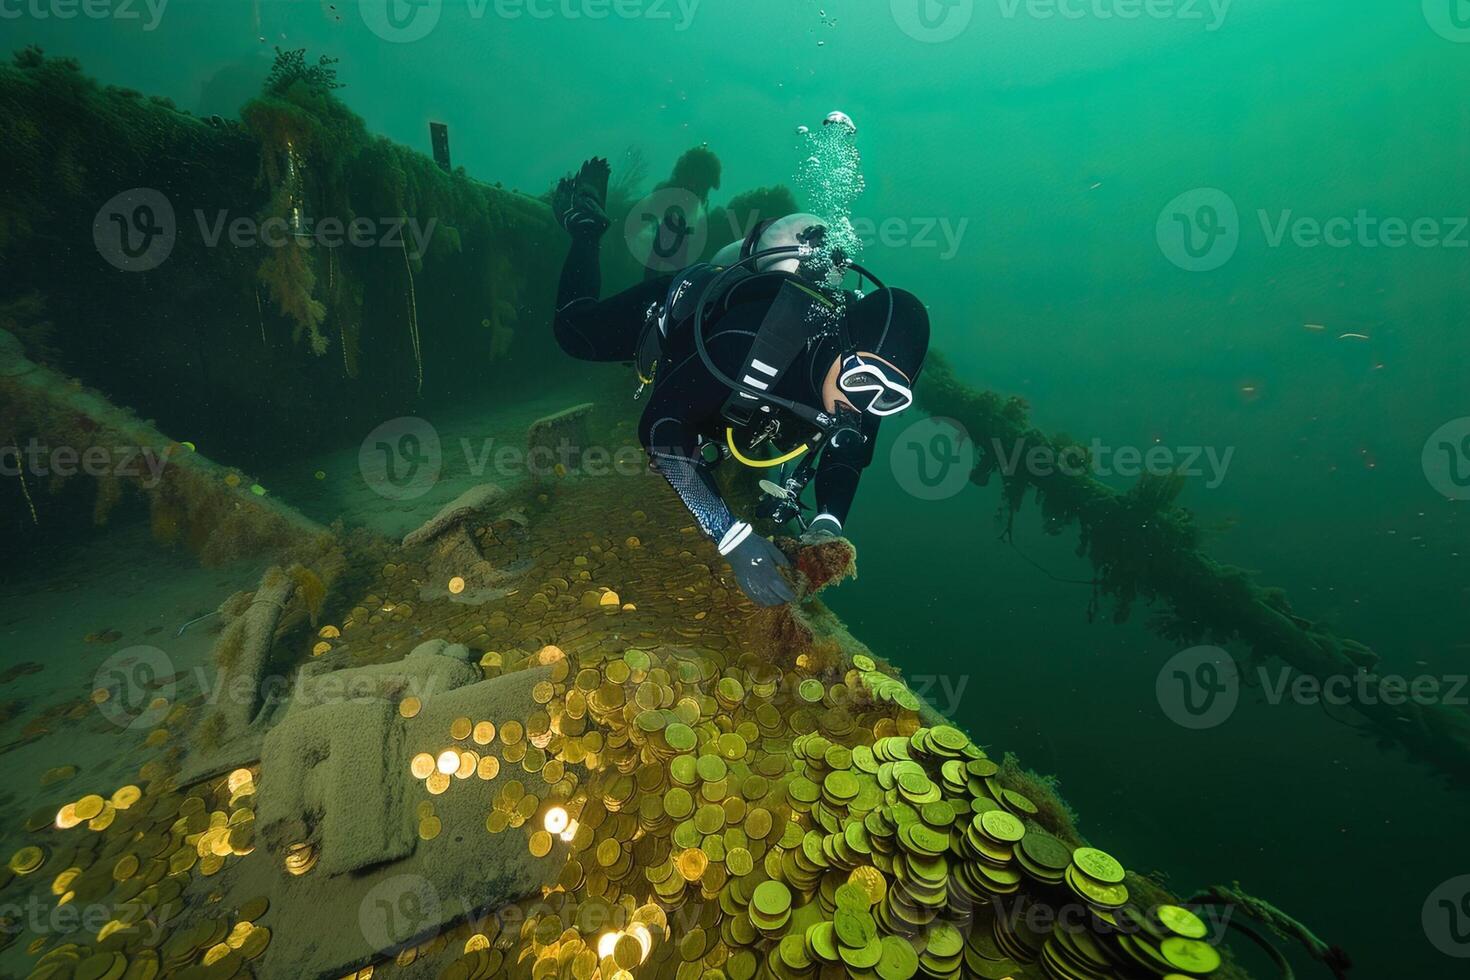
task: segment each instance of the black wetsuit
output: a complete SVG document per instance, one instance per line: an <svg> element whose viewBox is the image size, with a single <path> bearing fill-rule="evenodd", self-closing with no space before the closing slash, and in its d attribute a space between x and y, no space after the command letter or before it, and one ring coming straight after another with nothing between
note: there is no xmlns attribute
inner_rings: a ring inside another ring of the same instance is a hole
<svg viewBox="0 0 1470 980"><path fill-rule="evenodd" d="M722 442L726 424L721 412L732 391L710 373L697 352L690 323L670 324L638 434L658 468L678 492L705 533L718 543L735 522L698 453L702 438ZM554 328L558 342L569 355L589 361L633 361L651 311L656 317L678 276L652 278L605 300L599 300L601 285L597 240L574 240L561 276ZM726 375L738 376L775 293L769 277L753 277L748 288L737 284L705 319L706 350ZM822 450L814 482L818 514L831 515L840 534L856 493L861 470L871 463L879 419L864 414L859 425L864 438L842 431ZM828 336L809 342L771 392L799 404L821 406L824 381L840 350L835 338ZM881 290L845 306L850 326L872 317L880 325L887 316L889 296ZM893 289L894 322L928 315L921 304L909 293ZM783 449L797 445L812 433L786 427L780 437Z"/></svg>

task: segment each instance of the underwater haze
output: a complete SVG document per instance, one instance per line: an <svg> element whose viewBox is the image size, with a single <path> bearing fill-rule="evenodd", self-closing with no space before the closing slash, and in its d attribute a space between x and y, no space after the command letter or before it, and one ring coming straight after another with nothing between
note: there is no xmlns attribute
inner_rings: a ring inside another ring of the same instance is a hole
<svg viewBox="0 0 1470 980"><path fill-rule="evenodd" d="M337 59L338 96L374 134L430 154L429 123L447 124L452 162L476 180L539 197L589 156L649 169L645 192L691 147L708 147L722 165L713 205L755 188L798 184L810 130L839 109L855 122L865 184L851 211L866 267L927 305L937 349L967 386L1023 399L1030 425L1090 448L1093 477L1121 492L1152 474L1192 513L1200 552L1288 595L1297 621L1364 644L1437 709L1470 711L1470 3L1459 0L392 0L162 0L71 5L60 0L0 0L7 47L75 58L97 81L164 97L194 116L236 119L267 77L279 48ZM1295 684L1275 651L1204 636L1198 643L1156 625L1146 591L1118 624L1072 520L1029 495L1013 512L1003 494L1005 468L1034 466L923 401L924 410L887 421L845 533L857 547L859 576L822 594L853 634L904 672L912 688L977 740L1056 778L1085 835L1161 870L1176 895L1239 882L1353 958L1353 978L1460 977L1470 961L1470 869L1465 728L1436 730L1411 750L1363 716L1360 687L1333 701ZM543 358L510 381L466 382L448 402L524 422L575 400L631 399L637 382L622 368ZM27 576L50 559L45 537L30 536L7 565L5 605L25 606ZM1230 665L1231 710L1201 719L1191 700L1212 677L1199 657ZM251 460L262 472L312 472L318 457L292 448ZM1251 977L1278 976L1277 966L1236 934L1231 943ZM1330 975L1294 939L1280 945L1300 978ZM1003 469L982 486L965 478L976 453L995 449ZM334 442L354 453L367 428L343 423ZM250 423L248 404L200 406ZM361 526L370 518L318 509L312 516ZM41 654L4 649L0 668ZM547 241L547 264L559 266L564 246ZM516 336L548 327L522 315ZM626 247L615 225L603 253Z"/></svg>

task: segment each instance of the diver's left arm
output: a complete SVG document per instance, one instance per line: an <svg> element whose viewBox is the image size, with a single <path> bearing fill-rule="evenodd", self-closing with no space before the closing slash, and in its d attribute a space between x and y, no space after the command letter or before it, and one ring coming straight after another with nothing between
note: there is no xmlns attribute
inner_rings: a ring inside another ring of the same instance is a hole
<svg viewBox="0 0 1470 980"><path fill-rule="evenodd" d="M841 536L857 492L862 470L870 464L873 457L879 424L877 419L865 417L858 429L844 429L837 432L822 453L815 480L816 515L809 524L808 534L828 533Z"/></svg>
<svg viewBox="0 0 1470 980"><path fill-rule="evenodd" d="M640 437L658 471L664 475L703 531L728 561L738 584L748 597L761 606L773 606L792 601L796 595L779 570L790 562L769 540L753 531L751 524L734 518L707 467L700 464L699 435L691 419L707 418L719 411L722 391L713 385L701 383L698 374L680 376L675 372L660 378L640 423Z"/></svg>

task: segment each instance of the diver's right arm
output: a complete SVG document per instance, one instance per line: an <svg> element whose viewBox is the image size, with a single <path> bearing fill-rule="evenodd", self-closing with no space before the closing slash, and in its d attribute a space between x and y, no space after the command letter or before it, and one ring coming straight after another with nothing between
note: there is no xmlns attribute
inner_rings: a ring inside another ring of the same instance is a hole
<svg viewBox="0 0 1470 980"><path fill-rule="evenodd" d="M597 306L601 288L600 259L600 239L580 237L574 235L559 281L553 327L556 338L561 347L574 356L592 359L597 346L593 341L594 329L592 312Z"/></svg>
<svg viewBox="0 0 1470 980"><path fill-rule="evenodd" d="M576 178L564 178L553 195L553 214L560 225L568 232L571 242L560 277L553 324L554 335L565 353L583 360L600 361L633 361L649 308L665 297L672 277L647 280L605 300L600 300L602 277L600 267L600 243L611 222L604 211L596 181L589 182L587 171L599 162L590 160ZM600 182L605 187L605 175Z"/></svg>
<svg viewBox="0 0 1470 980"><path fill-rule="evenodd" d="M590 313L597 305L601 290L600 242L611 223L604 210L604 201L598 199L595 187L590 190L584 178L590 170L598 167L600 162L595 159L587 162L576 176L562 178L553 194L552 205L554 217L568 234L571 242L559 281L553 326L558 343L573 356L595 359L597 346L589 329Z"/></svg>

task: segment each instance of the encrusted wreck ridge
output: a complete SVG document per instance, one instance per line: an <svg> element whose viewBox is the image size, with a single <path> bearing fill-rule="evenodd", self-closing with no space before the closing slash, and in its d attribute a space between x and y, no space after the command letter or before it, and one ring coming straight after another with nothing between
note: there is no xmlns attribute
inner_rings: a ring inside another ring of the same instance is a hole
<svg viewBox="0 0 1470 980"><path fill-rule="evenodd" d="M165 543L183 543L208 566L242 557L283 554L331 541L331 532L265 492L255 492L240 471L223 466L161 433L150 423L110 403L103 395L25 357L15 336L0 329L0 440L35 434L49 446L100 447L114 464L98 480L93 520L103 524L127 487L143 495L147 500L155 536ZM28 486L27 494L42 494L44 487Z"/></svg>
<svg viewBox="0 0 1470 980"><path fill-rule="evenodd" d="M1126 619L1136 599L1163 604L1151 626L1162 636L1180 644L1237 642L1246 645L1256 660L1278 659L1299 672L1323 680L1344 676L1367 683L1379 696L1361 699L1354 706L1382 741L1402 747L1411 757L1434 767L1459 785L1470 783L1470 713L1448 704L1425 704L1377 691L1379 657L1372 650L1296 613L1280 589L1260 586L1246 570L1217 563L1199 549L1199 536L1188 510L1174 504L1184 482L1146 477L1127 492L1118 492L1084 472L1073 474L1058 466L1044 473L1001 466L994 447L1020 458L1035 447L1086 459L1086 448L1051 438L1030 424L1024 401L977 389L959 379L943 356L933 354L917 393L922 406L934 415L958 420L974 442L977 461L970 480L983 487L998 472L1002 481L1005 535L1029 492L1036 494L1047 533L1056 534L1073 525L1081 533L1077 552L1092 561L1097 589L1115 602L1114 621Z"/></svg>

